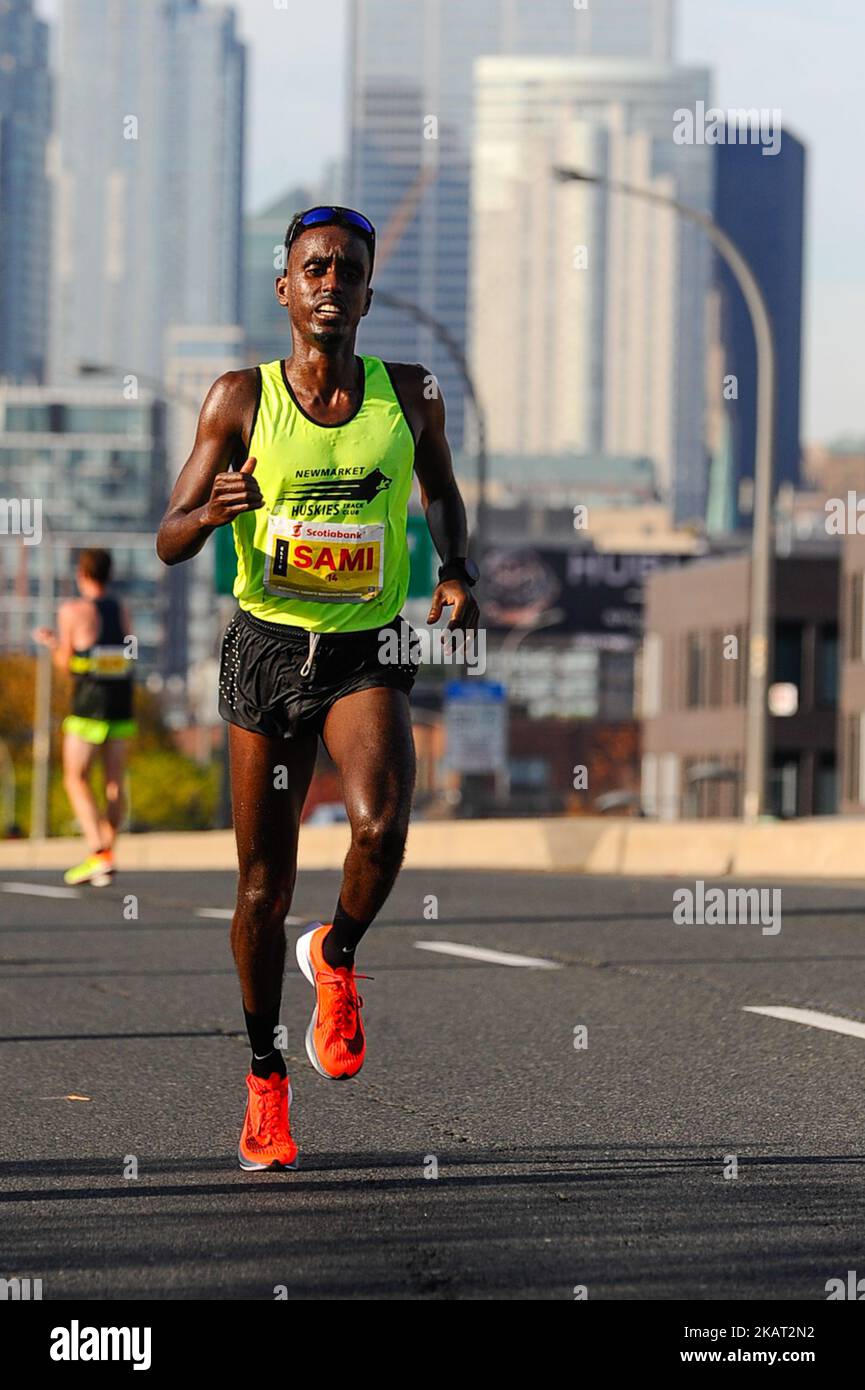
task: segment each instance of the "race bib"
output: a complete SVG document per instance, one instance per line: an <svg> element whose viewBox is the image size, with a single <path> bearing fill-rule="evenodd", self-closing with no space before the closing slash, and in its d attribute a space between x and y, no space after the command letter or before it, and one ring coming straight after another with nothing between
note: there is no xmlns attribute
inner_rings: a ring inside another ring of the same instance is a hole
<svg viewBox="0 0 865 1390"><path fill-rule="evenodd" d="M91 674L102 679L126 679L130 676L131 664L123 646L98 645L93 647L87 657L74 657L70 663L70 671Z"/></svg>
<svg viewBox="0 0 865 1390"><path fill-rule="evenodd" d="M384 556L384 524L339 524L296 520L278 514L269 516L267 553L264 578L264 591L274 596L329 603L347 602L360 603L372 600L382 591Z"/></svg>

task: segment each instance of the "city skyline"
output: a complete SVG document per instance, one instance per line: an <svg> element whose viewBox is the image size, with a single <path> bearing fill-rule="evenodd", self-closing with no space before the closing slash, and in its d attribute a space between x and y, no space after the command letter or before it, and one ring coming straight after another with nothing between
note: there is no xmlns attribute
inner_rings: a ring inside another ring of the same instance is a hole
<svg viewBox="0 0 865 1390"><path fill-rule="evenodd" d="M829 0L818 10L803 0L730 0L722 9L698 0L679 0L677 59L684 64L707 64L715 70L715 99L722 108L753 107L781 108L784 123L806 146L810 156L806 198L803 394L803 439L815 441L865 433L857 352L860 322L865 314L865 271L859 251L859 230L865 221L865 186L849 172L856 167L858 56L865 38L865 12L852 0ZM259 210L295 184L317 183L325 165L343 151L347 57L347 0L321 0L315 7L237 6L239 36L249 44L246 211ZM290 143L288 159L276 153L285 147L285 115L297 120L303 138ZM36 0L36 13L56 21L61 0Z"/></svg>
<svg viewBox="0 0 865 1390"><path fill-rule="evenodd" d="M712 198L712 150L704 145L678 146L669 140L669 112L710 98L712 76L707 69L637 58L563 57L486 57L476 65L476 137L473 177L470 358L481 398L488 403L490 450L535 455L569 450L652 458L661 491L678 521L690 521L704 514L707 474L703 449L705 324L698 307L705 302L710 276L710 247L700 230L662 208L570 184L550 186L550 164L587 167L709 212Z"/></svg>
<svg viewBox="0 0 865 1390"><path fill-rule="evenodd" d="M152 378L164 376L171 354L171 331L177 327L238 324L240 313L240 280L245 52L236 35L236 9L230 5L200 6L176 0L155 7L124 0L107 7L102 0L68 0L56 73L52 197L54 294L49 324L49 380L75 381L82 362L120 366Z"/></svg>

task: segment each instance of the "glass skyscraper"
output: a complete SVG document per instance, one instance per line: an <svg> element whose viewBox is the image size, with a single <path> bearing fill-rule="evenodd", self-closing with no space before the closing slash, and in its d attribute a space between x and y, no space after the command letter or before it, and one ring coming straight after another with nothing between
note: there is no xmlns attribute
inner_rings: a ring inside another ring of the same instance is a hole
<svg viewBox="0 0 865 1390"><path fill-rule="evenodd" d="M472 184L471 359L476 386L490 408L488 439L491 451L537 455L592 452L652 459L663 496L680 522L702 518L705 509L704 380L705 301L710 279L710 244L702 230L662 207L576 182L558 183L550 176L553 165L581 169L677 200L703 213L712 211L712 147L674 143L674 113L711 99L708 69L624 58L487 57L476 64L476 142Z"/></svg>
<svg viewBox="0 0 865 1390"><path fill-rule="evenodd" d="M348 114L347 198L371 217L381 237L374 283L383 291L412 302L439 320L461 349L465 351L470 223L469 198L474 115L473 75L475 59L484 55L557 55L615 54L669 60L672 46L673 0L594 0L586 10L560 0L470 0L351 0ZM448 434L454 447L462 446L464 434L463 390L458 369L432 331L414 322L405 312L386 308L380 301L363 325L358 339L362 350L398 360L421 361L438 374L448 406Z"/></svg>
<svg viewBox="0 0 865 1390"><path fill-rule="evenodd" d="M725 142L714 147L716 173L714 218L740 247L761 286L773 324L777 363L775 484L800 484L800 396L805 150L800 140L784 129L776 155L764 156L763 147L730 125ZM725 374L736 376L737 398L724 401L724 417L730 444L726 469L728 514L739 518L741 482L754 479L757 369L755 345L750 315L737 284L724 263L717 259L716 280L721 292L721 339Z"/></svg>
<svg viewBox="0 0 865 1390"><path fill-rule="evenodd" d="M22 381L40 381L45 373L50 237L50 203L46 164L51 122L51 86L48 62L48 26L34 16L32 0L4 0L0 5L0 378Z"/></svg>
<svg viewBox="0 0 865 1390"><path fill-rule="evenodd" d="M57 122L59 146L56 174L55 277L51 334L51 379L74 380L79 362L89 361L160 379L165 365L166 330L174 326L238 323L240 312L240 259L245 50L236 37L234 10L193 0L67 0L62 13Z"/></svg>

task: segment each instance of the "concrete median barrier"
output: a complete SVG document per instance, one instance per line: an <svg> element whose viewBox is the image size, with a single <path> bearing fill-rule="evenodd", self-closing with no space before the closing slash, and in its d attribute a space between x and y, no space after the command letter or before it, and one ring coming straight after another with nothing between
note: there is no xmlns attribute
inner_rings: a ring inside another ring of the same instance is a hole
<svg viewBox="0 0 865 1390"><path fill-rule="evenodd" d="M574 817L501 820L414 822L409 838L405 867L492 870L552 871L578 874L755 879L778 878L865 879L865 820L824 819L748 826L738 822L717 821L660 823L641 820ZM236 854L232 831L160 833L122 837L118 857L119 870L236 869ZM82 857L81 840L56 838L42 841L23 840L0 842L0 872L61 871ZM300 869L340 869L350 840L347 824L302 829L300 848Z"/></svg>

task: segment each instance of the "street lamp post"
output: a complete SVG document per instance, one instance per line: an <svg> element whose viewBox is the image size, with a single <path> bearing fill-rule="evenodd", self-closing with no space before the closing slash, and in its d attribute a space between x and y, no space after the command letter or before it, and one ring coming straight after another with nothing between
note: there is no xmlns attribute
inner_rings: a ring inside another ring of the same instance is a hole
<svg viewBox="0 0 865 1390"><path fill-rule="evenodd" d="M765 808L767 773L767 694L772 647L771 619L773 570L772 505L774 466L776 358L772 325L766 301L753 271L738 246L709 215L658 192L573 169L554 168L554 176L563 181L577 181L596 185L666 207L703 229L732 272L749 309L755 338L757 362L757 403L754 500L750 576L750 620L743 790L743 813L746 820L756 820Z"/></svg>
<svg viewBox="0 0 865 1390"><path fill-rule="evenodd" d="M52 685L53 681L53 652L48 646L40 646L36 661L32 750L32 773L30 837L36 839L47 838L49 822L49 793ZM39 560L38 595L39 624L50 627L53 620L53 595L55 571L53 533L47 518L43 515L42 521L43 537Z"/></svg>
<svg viewBox="0 0 865 1390"><path fill-rule="evenodd" d="M467 393L472 403L477 429L476 465L477 503L475 518L474 541L478 562L482 562L483 548L487 538L487 463L485 418L464 353L460 345L444 324L414 302L380 289L375 289L376 300L384 306L404 311L430 330L442 344L459 370Z"/></svg>

